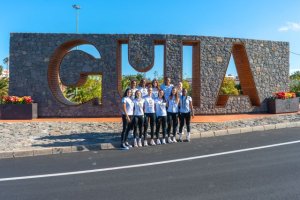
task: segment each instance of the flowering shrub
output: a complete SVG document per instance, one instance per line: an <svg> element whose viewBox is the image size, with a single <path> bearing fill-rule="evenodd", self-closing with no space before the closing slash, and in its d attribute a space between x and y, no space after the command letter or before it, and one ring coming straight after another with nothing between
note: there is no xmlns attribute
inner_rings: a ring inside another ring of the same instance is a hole
<svg viewBox="0 0 300 200"><path fill-rule="evenodd" d="M273 94L273 99L288 99L295 98L296 96L296 94L292 92L277 92Z"/></svg>
<svg viewBox="0 0 300 200"><path fill-rule="evenodd" d="M1 103L4 104L31 104L33 101L31 97L29 96L17 97L19 96L3 96L1 99Z"/></svg>

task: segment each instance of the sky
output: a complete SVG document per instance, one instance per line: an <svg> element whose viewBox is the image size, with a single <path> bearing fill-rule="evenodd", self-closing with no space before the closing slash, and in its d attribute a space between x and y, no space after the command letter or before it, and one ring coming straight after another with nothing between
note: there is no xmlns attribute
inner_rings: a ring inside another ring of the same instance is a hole
<svg viewBox="0 0 300 200"><path fill-rule="evenodd" d="M290 53L290 73L300 69L300 16L299 12L300 4L299 0L188 0L50 0L0 0L0 61L9 55L9 38L11 32L50 33L76 33L76 12L72 7L73 4L80 5L79 18L79 33L85 33L128 34L132 33L141 34L178 34L225 37L257 39L281 41L286 41L290 43L290 51L297 54ZM162 73L163 59L163 50L162 46L156 46L155 51L156 58L154 66L151 71L147 72L147 76L153 77L155 70L160 76ZM191 48L185 47L183 58L183 73L184 77L191 77ZM123 53L122 64L123 62L123 74L128 74L137 73L129 65L126 53ZM230 62L227 74L236 74L236 70L233 62ZM127 45L124 45L122 49L127 53Z"/></svg>

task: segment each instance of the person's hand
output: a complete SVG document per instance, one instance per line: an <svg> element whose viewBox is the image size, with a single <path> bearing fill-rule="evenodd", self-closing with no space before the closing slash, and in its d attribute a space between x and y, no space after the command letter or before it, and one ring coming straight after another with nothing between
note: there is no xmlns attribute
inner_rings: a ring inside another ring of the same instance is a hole
<svg viewBox="0 0 300 200"><path fill-rule="evenodd" d="M129 121L130 123L130 119L129 116L126 117L128 123Z"/></svg>
<svg viewBox="0 0 300 200"><path fill-rule="evenodd" d="M194 113L192 113L192 120L194 117Z"/></svg>

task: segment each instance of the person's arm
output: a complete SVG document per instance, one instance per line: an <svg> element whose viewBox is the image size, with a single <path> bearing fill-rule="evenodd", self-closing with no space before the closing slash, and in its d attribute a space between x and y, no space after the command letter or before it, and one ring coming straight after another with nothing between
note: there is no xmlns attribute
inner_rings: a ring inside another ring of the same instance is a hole
<svg viewBox="0 0 300 200"><path fill-rule="evenodd" d="M192 116L193 119L194 117L194 111L192 102L192 98L190 101L190 108Z"/></svg>
<svg viewBox="0 0 300 200"><path fill-rule="evenodd" d="M130 119L127 112L126 106L126 102L124 102L123 105L123 110L126 116L127 121L130 122Z"/></svg>

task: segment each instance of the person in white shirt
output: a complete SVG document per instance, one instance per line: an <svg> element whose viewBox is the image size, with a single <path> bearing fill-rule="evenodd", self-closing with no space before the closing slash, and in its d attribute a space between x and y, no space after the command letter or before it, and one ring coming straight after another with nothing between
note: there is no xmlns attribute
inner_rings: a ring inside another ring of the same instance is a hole
<svg viewBox="0 0 300 200"><path fill-rule="evenodd" d="M181 81L177 83L179 84L176 86L178 93L179 97L180 96L182 95L183 83Z"/></svg>
<svg viewBox="0 0 300 200"><path fill-rule="evenodd" d="M182 94L183 84L180 80L180 82L178 82L177 86L176 86L179 98ZM179 133L179 126L177 126L177 128L176 132ZM180 117L178 117L179 123L180 125ZM178 114L179 116L179 113Z"/></svg>
<svg viewBox="0 0 300 200"><path fill-rule="evenodd" d="M147 84L145 79L143 78L140 82L139 87L137 89L141 92L142 98L143 98L148 95L148 89L146 85Z"/></svg>
<svg viewBox="0 0 300 200"><path fill-rule="evenodd" d="M167 130L168 138L168 143L177 142L176 137L176 132L178 124L178 114L179 108L178 110L179 104L179 97L177 91L177 90L174 86L171 93L171 94L168 99L167 104L168 109L167 110L167 120L168 126ZM171 123L172 123L173 139L170 138L171 127Z"/></svg>
<svg viewBox="0 0 300 200"><path fill-rule="evenodd" d="M144 121L144 146L148 146L147 139L147 132L149 121L150 120L151 138L150 144L153 145L155 145L155 143L153 139L154 135L154 131L155 113L155 102L152 96L152 90L153 90L151 86L148 89L148 95L144 97L145 118Z"/></svg>
<svg viewBox="0 0 300 200"><path fill-rule="evenodd" d="M131 89L132 93L131 99L134 100L135 98L135 92L139 89L136 88L136 84L137 86L136 80L131 80L130 87L129 88Z"/></svg>
<svg viewBox="0 0 300 200"><path fill-rule="evenodd" d="M168 99L171 93L173 87L174 87L172 83L171 85L171 79L169 77L165 77L164 81L164 85L163 83L160 87L164 92L166 100L167 99Z"/></svg>
<svg viewBox="0 0 300 200"><path fill-rule="evenodd" d="M165 141L166 135L166 130L167 114L166 105L167 107L167 102L164 95L164 91L163 90L159 90L158 97L155 101L156 120L156 135L157 139L156 144L166 144L166 139ZM160 142L159 138L159 134L160 126L162 126L162 134L163 132L162 142Z"/></svg>
<svg viewBox="0 0 300 200"><path fill-rule="evenodd" d="M153 89L152 93L153 99L156 99L158 97L158 93L160 89L159 84L157 79L153 79L152 84L152 89Z"/></svg>
<svg viewBox="0 0 300 200"><path fill-rule="evenodd" d="M134 104L132 100L131 99L132 93L131 89L126 89L122 99L122 117L123 127L121 135L121 148L124 149L129 149L129 147L133 147L128 143L128 134L133 125L132 120L133 122L133 114Z"/></svg>
<svg viewBox="0 0 300 200"><path fill-rule="evenodd" d="M136 84L136 80L131 80L130 86L129 89L131 89L132 93L131 99L134 100L135 98L135 94L138 89L136 88L137 82ZM134 129L135 130L136 130L136 126L133 124L130 131L129 132L131 137L132 137Z"/></svg>
<svg viewBox="0 0 300 200"><path fill-rule="evenodd" d="M182 95L180 98L180 106L179 115L180 119L179 136L179 141L183 142L182 141L182 132L184 124L184 122L186 123L187 133L186 138L189 143L190 141L190 124L191 114L193 118L194 116L194 112L193 108L192 99L190 96L187 96L187 90L184 88L182 91Z"/></svg>
<svg viewBox="0 0 300 200"><path fill-rule="evenodd" d="M137 90L135 95L134 104L134 114L133 112L134 118L134 122L135 126L137 126L139 130L139 137L137 137L136 128L134 131L134 147L142 147L142 131L144 120L144 100L141 95L141 91L139 90ZM138 138L138 142L137 140Z"/></svg>

